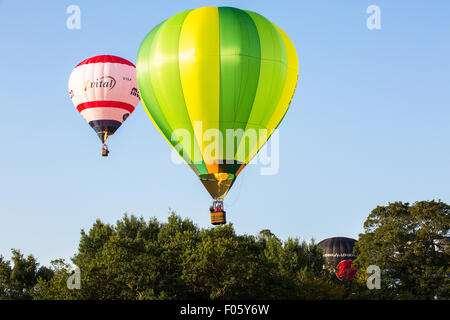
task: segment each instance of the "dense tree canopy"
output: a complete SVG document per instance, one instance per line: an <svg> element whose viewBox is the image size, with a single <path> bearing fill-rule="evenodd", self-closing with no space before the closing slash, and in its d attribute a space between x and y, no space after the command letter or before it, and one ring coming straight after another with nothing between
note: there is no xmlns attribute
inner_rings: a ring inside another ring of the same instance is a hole
<svg viewBox="0 0 450 320"><path fill-rule="evenodd" d="M324 261L320 250L314 243L308 244L297 239L289 239L284 243L269 232L262 232L258 237L236 235L231 224L209 229L200 229L190 221L171 214L167 223L159 223L155 218L147 222L142 218L127 215L114 226L97 221L87 233L82 231L78 252L73 259L73 263L81 269L81 290L69 290L65 284L70 274L69 266L61 260L51 268L55 275L51 280L39 279L39 289L34 291L34 299L256 299L343 298L343 291L331 281L322 268Z"/></svg>
<svg viewBox="0 0 450 320"><path fill-rule="evenodd" d="M381 278L382 282L381 290L374 290L371 294L380 298L393 299L448 299L450 290L450 270L449 259L450 249L448 240L450 224L450 206L442 202L430 201L421 201L413 204L398 202L384 206L380 206L373 210L364 224L365 233L360 235L355 247L358 257L355 261L356 266L362 270L366 270L369 265L377 265L382 271ZM366 282L367 274L363 272L358 272L358 281Z"/></svg>
<svg viewBox="0 0 450 320"><path fill-rule="evenodd" d="M358 257L354 262L359 271L354 281L339 281L331 268L326 268L321 248L313 241L309 243L295 239L280 240L269 230L262 230L258 236L236 234L231 224L201 230L190 220L181 218L172 212L167 221L163 223L154 218L149 220L126 215L114 225L103 223L98 219L87 232L82 230L78 249L70 263L60 259L52 261L50 267L40 267L32 255L25 257L17 250L13 250L10 262L0 256L0 299L253 299L448 299L449 287L449 251L448 240L450 207L443 202L425 201L412 204L397 202L373 210L364 224L364 233L359 235L355 248ZM380 290L369 290L366 285L367 276L366 270L369 265L378 265L382 271L382 286ZM68 279L72 278L75 266L81 270L80 283L82 288L70 290L67 285Z"/></svg>
<svg viewBox="0 0 450 320"><path fill-rule="evenodd" d="M0 299L30 299L37 284L39 279L46 281L50 280L53 276L52 270L44 266L40 267L35 258L31 255L24 257L19 250L12 249L12 258L13 266L0 255Z"/></svg>

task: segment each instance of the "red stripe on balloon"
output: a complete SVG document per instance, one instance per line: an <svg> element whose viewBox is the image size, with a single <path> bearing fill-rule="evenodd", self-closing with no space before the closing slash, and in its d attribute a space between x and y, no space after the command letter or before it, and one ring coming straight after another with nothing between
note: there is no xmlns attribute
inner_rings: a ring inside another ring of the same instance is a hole
<svg viewBox="0 0 450 320"><path fill-rule="evenodd" d="M80 112L85 109L92 108L103 107L114 108L118 108L126 110L131 113L134 111L135 107L130 104L122 102L116 101L90 101L92 102L88 102L82 103L77 106L77 110Z"/></svg>
<svg viewBox="0 0 450 320"><path fill-rule="evenodd" d="M118 63L127 65L135 67L135 65L129 61L123 58L117 56L109 55L100 55L98 56L92 57L85 60L78 64L75 68L81 65L95 63Z"/></svg>

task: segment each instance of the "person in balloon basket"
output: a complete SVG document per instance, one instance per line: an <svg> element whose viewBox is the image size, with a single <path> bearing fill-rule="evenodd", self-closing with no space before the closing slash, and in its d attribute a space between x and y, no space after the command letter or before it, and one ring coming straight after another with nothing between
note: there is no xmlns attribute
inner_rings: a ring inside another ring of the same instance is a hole
<svg viewBox="0 0 450 320"><path fill-rule="evenodd" d="M216 212L222 212L226 213L225 212L223 209L223 205L220 203L214 203L214 204L210 206L210 211L211 213Z"/></svg>
<svg viewBox="0 0 450 320"><path fill-rule="evenodd" d="M224 212L223 207L224 206L220 203L218 203L216 207L216 210L214 211L219 212Z"/></svg>

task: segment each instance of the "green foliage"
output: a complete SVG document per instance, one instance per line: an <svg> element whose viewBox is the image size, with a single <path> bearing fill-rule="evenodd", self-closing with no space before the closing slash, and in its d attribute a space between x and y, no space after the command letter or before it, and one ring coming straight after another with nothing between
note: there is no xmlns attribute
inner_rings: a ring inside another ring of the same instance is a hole
<svg viewBox="0 0 450 320"><path fill-rule="evenodd" d="M5 261L1 255L0 258L0 299L28 300L32 298L33 291L39 280L50 280L53 276L53 272L48 268L44 266L40 267L35 258L31 255L24 257L19 250L12 249L12 261L13 265L12 267L10 261Z"/></svg>
<svg viewBox="0 0 450 320"><path fill-rule="evenodd" d="M159 223L155 218L147 222L140 218L127 215L113 226L97 221L88 232L82 231L78 252L72 259L74 264L81 269L81 290L68 290L66 283L70 275L70 266L62 261L52 266L53 278L49 280L41 280L33 295L35 299L295 299L311 297L330 298L330 294L339 296L337 285L321 278L323 274L322 266L324 262L319 248L314 243L308 244L297 239L290 239L283 243L268 230L263 231L259 237L244 235L236 235L233 226L229 224L209 229L200 229L188 219L183 219L173 213L169 217L167 223Z"/></svg>
<svg viewBox="0 0 450 320"><path fill-rule="evenodd" d="M368 298L397 299L449 299L449 278L445 276L450 274L449 259L449 247L445 237L449 236L450 218L450 206L442 202L430 201L423 201L412 204L399 202L391 203L387 206L380 206L373 210L364 224L365 233L360 235L354 251L360 256L355 260L356 266L363 271L370 265L378 265L382 271L382 290L376 290L361 292L361 296ZM365 272L358 272L357 282L364 284L367 278ZM440 251L435 248L436 240L440 245Z"/></svg>
<svg viewBox="0 0 450 320"><path fill-rule="evenodd" d="M9 291L10 293L10 289L11 268L10 261L5 261L3 257L3 256L0 255L0 300L5 299L6 299L10 296Z"/></svg>
<svg viewBox="0 0 450 320"><path fill-rule="evenodd" d="M50 269L54 276L50 279L44 279L42 278L38 279L38 282L33 291L33 299L38 300L67 300L78 299L82 298L78 290L69 290L67 287L67 280L72 273L72 267L70 264L66 263L64 259L52 260Z"/></svg>
<svg viewBox="0 0 450 320"><path fill-rule="evenodd" d="M398 202L374 209L364 224L365 233L361 234L355 248L358 257L354 263L359 272L353 281L341 281L337 279L334 268L326 268L321 249L314 242L308 243L295 238L281 241L269 230L262 230L258 236L236 234L232 224L205 229L200 229L191 221L171 213L166 222L162 223L155 218L148 220L126 215L113 226L97 220L87 232L82 229L78 250L72 259L73 265L61 260L52 261L50 267L40 267L32 255L25 257L17 250L12 250L12 259L8 262L0 255L0 299L134 299L168 300L173 299L362 299L449 299L449 248L448 243L450 206L442 202L424 201L411 204ZM365 271L369 265L378 265L382 271L382 290L369 290L366 285L367 275ZM81 271L81 289L70 290L67 286L76 265Z"/></svg>

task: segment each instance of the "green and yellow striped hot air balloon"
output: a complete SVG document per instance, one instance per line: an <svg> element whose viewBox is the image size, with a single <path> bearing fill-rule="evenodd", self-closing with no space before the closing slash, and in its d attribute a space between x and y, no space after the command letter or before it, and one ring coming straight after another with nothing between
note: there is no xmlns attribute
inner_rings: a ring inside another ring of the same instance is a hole
<svg viewBox="0 0 450 320"><path fill-rule="evenodd" d="M166 139L193 170L214 199L222 201L238 175L268 139L285 115L295 90L298 76L298 58L293 44L282 30L259 14L230 7L202 7L177 14L155 27L146 37L139 48L136 66L138 85L142 101L151 119Z"/></svg>

